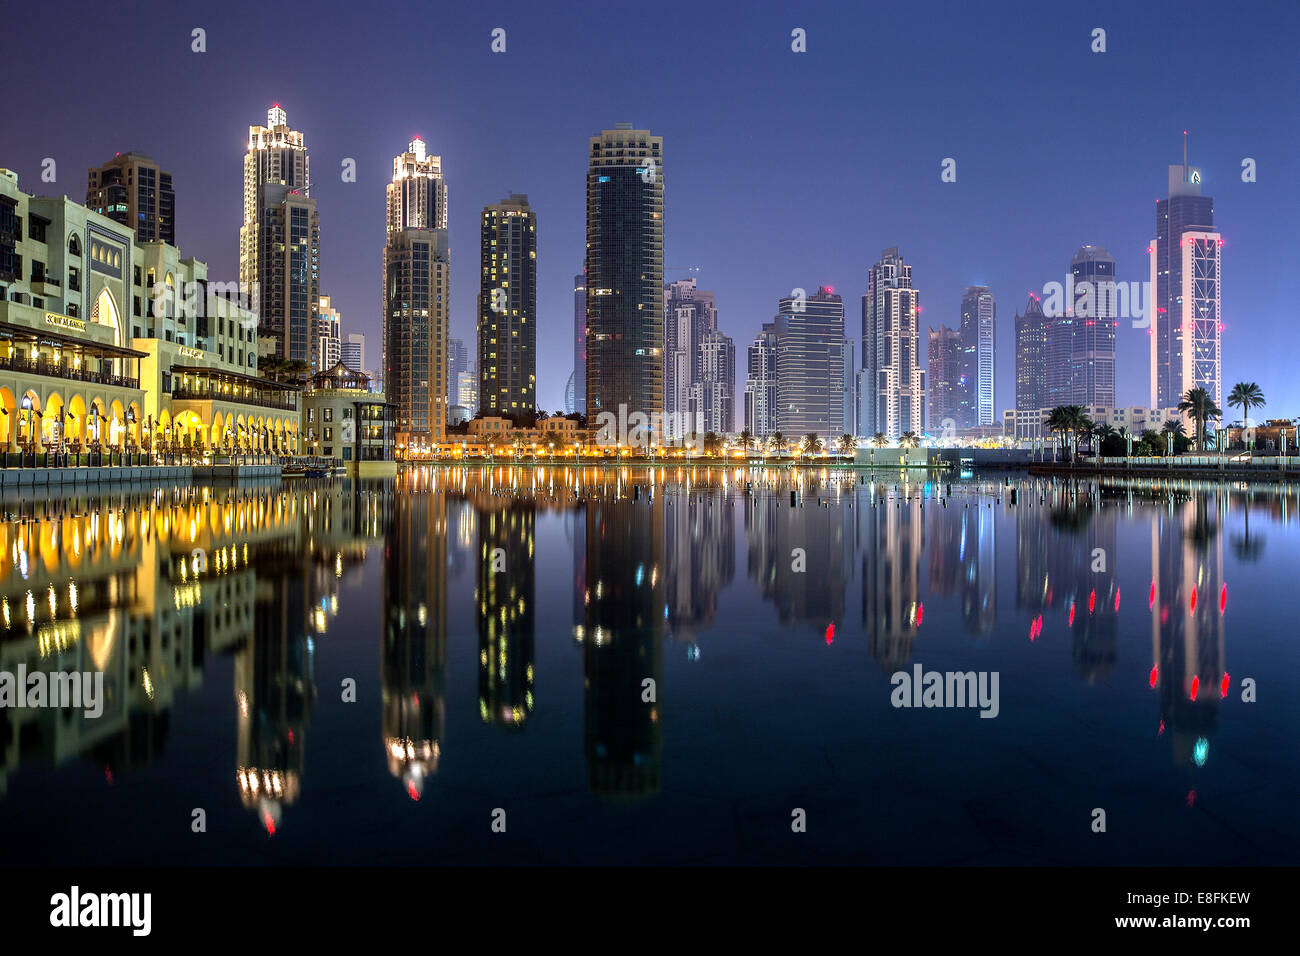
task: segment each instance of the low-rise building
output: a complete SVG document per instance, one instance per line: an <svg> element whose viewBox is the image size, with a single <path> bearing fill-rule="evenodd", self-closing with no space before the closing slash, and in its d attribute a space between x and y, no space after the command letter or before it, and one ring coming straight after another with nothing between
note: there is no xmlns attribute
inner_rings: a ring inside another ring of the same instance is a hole
<svg viewBox="0 0 1300 956"><path fill-rule="evenodd" d="M386 402L383 394L370 391L368 376L350 369L340 361L333 368L313 376L303 396L303 450L305 454L333 458L344 465L347 475L362 478L389 477L396 474L394 431L395 417L393 406Z"/></svg>

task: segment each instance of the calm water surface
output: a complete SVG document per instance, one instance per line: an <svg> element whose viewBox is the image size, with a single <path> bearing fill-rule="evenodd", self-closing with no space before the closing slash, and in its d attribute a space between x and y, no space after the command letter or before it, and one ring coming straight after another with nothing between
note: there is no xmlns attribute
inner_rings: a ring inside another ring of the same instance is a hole
<svg viewBox="0 0 1300 956"><path fill-rule="evenodd" d="M73 710L0 709L0 834L9 864L515 863L1300 864L1297 612L1300 494L1294 486L1231 487L1176 483L1060 483L992 474L946 484L831 470L498 468L408 471L394 483L143 489L0 502L0 671L104 671L106 706L99 720ZM892 673L923 670L998 672L998 717L982 720L977 709L892 707ZM806 812L806 833L791 831L794 810ZM1106 811L1106 833L1092 832L1096 808ZM192 832L195 809L206 815L206 833Z"/></svg>

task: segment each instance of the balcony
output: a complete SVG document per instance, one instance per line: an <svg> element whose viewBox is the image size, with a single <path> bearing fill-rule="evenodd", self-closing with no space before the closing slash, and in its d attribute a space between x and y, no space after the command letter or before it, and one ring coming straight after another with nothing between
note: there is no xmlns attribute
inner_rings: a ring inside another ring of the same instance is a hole
<svg viewBox="0 0 1300 956"><path fill-rule="evenodd" d="M96 384L134 389L139 389L139 379L118 376L107 372L74 367L58 363L9 357L0 359L0 370L4 370Z"/></svg>
<svg viewBox="0 0 1300 956"><path fill-rule="evenodd" d="M243 404L294 412L298 410L295 402L258 395L227 393L223 391L191 386L174 386L171 392L172 400L220 401L235 404Z"/></svg>

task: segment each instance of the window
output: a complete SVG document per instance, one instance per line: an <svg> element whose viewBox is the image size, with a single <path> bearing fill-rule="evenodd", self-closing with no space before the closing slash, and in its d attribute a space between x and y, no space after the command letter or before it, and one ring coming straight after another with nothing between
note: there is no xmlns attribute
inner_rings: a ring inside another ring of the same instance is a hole
<svg viewBox="0 0 1300 956"><path fill-rule="evenodd" d="M331 426L326 426L323 430L323 437L324 441L332 441L333 434L333 430Z"/></svg>
<svg viewBox="0 0 1300 956"><path fill-rule="evenodd" d="M333 422L333 407L327 407L323 409L323 416L322 420L328 422Z"/></svg>

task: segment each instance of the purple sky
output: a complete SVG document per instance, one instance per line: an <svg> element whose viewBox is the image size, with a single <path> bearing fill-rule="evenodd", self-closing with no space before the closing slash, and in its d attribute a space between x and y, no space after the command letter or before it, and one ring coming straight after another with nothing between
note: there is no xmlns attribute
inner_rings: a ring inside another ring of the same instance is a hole
<svg viewBox="0 0 1300 956"><path fill-rule="evenodd" d="M1300 6L1284 3L944 3L885 6L748 3L717 8L673 2L637 7L592 3L441 5L323 2L296 10L235 1L180 15L172 4L143 3L106 18L103 5L53 2L12 10L2 74L12 99L0 154L26 191L84 198L86 169L122 150L149 152L175 175L181 252L208 261L214 278L235 278L246 131L277 101L307 138L322 223L322 288L342 311L345 330L367 333L370 364L377 365L384 192L393 157L418 133L443 160L450 194L453 334L473 342L480 208L512 191L527 193L539 218L539 402L558 409L571 367L572 277L582 266L587 137L624 120L665 137L666 278L694 275L717 295L721 327L736 340L741 381L745 346L790 288L829 284L846 297L849 332L857 335L867 267L895 244L912 265L926 326L955 323L964 286L989 284L998 298L996 411L1014 405L1011 318L1032 290L1062 279L1074 249L1087 242L1108 246L1122 281L1145 280L1155 207L1186 128L1223 236L1224 383L1254 379L1270 399L1263 415L1300 415L1300 381L1284 329L1294 318L1300 136L1294 110L1300 83ZM1146 404L1148 336L1121 321L1117 379L1121 404ZM942 158L957 158L957 183L940 183ZM57 160L57 184L39 183L44 157ZM808 53L791 53L790 31L807 30ZM491 30L507 29L507 53L490 52ZM1089 51L1094 27L1107 29L1107 53ZM1258 182L1241 182L1242 158L1257 160ZM191 53L193 27L206 29L207 53ZM356 159L357 183L341 182L341 162Z"/></svg>

